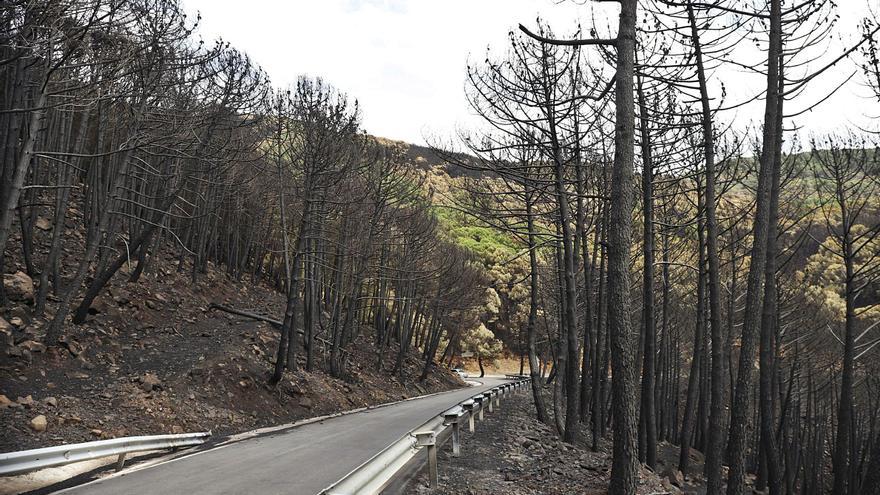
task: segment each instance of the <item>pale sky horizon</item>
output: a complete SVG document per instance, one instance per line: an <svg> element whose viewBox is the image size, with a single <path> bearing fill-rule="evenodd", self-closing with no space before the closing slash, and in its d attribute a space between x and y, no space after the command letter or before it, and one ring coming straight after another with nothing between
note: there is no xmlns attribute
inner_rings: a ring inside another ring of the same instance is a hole
<svg viewBox="0 0 880 495"><path fill-rule="evenodd" d="M594 14L601 23L604 15L617 13L614 4L585 5L577 1L541 0L297 0L287 1L267 0L181 0L188 13L201 13L200 34L207 41L220 37L247 54L267 72L276 88L294 84L299 75L319 76L361 103L364 128L373 135L425 145L426 138L450 138L458 128L474 128L480 124L467 107L465 96L465 73L468 60L482 61L489 46L496 55L507 49L507 33L521 23L534 27L538 15L559 35L573 33L579 23L589 27ZM873 117L880 115L880 104L870 98L859 74L845 87L814 110L789 123L803 127L806 134L834 132L844 126L868 126ZM854 8L841 8L840 27L845 39L857 35L856 24L870 3L875 5L878 0L847 0L860 5ZM731 100L754 93L752 87L761 87L754 77L732 71L724 76ZM815 96L835 86L856 69L850 61L813 84ZM753 124L760 119L761 103L755 103L724 116L742 128Z"/></svg>

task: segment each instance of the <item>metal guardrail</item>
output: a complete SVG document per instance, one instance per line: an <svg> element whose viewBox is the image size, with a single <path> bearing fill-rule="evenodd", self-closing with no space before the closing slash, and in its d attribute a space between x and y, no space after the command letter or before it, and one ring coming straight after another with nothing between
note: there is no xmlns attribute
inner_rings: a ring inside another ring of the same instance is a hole
<svg viewBox="0 0 880 495"><path fill-rule="evenodd" d="M0 454L0 475L13 475L46 468L117 455L117 471L123 467L126 455L132 453L192 446L204 443L212 432L126 437L73 444Z"/></svg>
<svg viewBox="0 0 880 495"><path fill-rule="evenodd" d="M319 495L374 495L380 493L409 462L424 448L428 451L431 484L436 487L437 479L437 470L436 449L451 437L453 441L453 454L457 454L460 449L458 432L460 423L467 417L472 432L476 413L482 420L484 408L491 411L493 401L497 409L501 397L525 386L531 379L524 379L497 386L487 391L476 394L407 433L338 481L321 491Z"/></svg>

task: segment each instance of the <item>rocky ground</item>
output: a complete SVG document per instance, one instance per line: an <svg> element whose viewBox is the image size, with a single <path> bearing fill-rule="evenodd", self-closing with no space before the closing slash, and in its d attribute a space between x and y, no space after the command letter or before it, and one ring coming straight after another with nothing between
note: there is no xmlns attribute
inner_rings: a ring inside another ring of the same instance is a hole
<svg viewBox="0 0 880 495"><path fill-rule="evenodd" d="M154 263L138 283L128 283L124 268L94 304L93 314L84 325L68 325L61 346L47 346L44 333L56 302L50 300L45 318L31 318L34 284L14 263L3 278L13 303L0 311L0 452L131 435L187 432L212 430L218 436L464 386L460 379L449 371L436 369L425 382L416 382L423 363L415 355L407 359L403 383L386 371L377 371L370 329L364 328L361 342L354 343L345 381L319 371L325 361L322 348L317 350L315 371L288 373L275 389L265 385L272 368L278 338L277 331L267 324L210 309L210 303L223 303L278 318L283 312L283 297L275 291L246 279L238 282L213 265L193 283L189 271Z"/></svg>
<svg viewBox="0 0 880 495"><path fill-rule="evenodd" d="M607 494L611 467L611 442L602 443L598 451L593 453L586 445L570 445L560 441L554 430L534 419L534 409L529 391L522 391L502 401L501 410L487 416L483 423L478 422L475 434L468 433L466 425L462 433L462 455L457 458L451 457L451 444L445 444L438 454L440 486L436 492L429 489L426 468L406 486L404 493L422 494L439 493L450 495L537 495ZM659 471L664 476L641 467L639 494L659 494L704 493L700 486L661 464ZM675 450L666 444L665 450Z"/></svg>

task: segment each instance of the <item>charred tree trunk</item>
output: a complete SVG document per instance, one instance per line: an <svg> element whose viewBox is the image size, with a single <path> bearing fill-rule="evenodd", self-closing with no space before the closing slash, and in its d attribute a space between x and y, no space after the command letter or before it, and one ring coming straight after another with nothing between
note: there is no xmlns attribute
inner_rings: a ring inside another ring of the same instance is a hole
<svg viewBox="0 0 880 495"><path fill-rule="evenodd" d="M779 82L779 63L782 47L781 18L781 0L770 0L770 32L767 75L767 92L765 108L762 149L758 182L756 212L753 227L751 258L747 282L746 306L743 318L741 346L737 380L732 407L728 441L727 457L730 465L727 490L728 495L743 495L745 480L745 462L747 435L747 425L753 385L753 364L756 348L756 335L759 324L763 284L769 221L770 184L775 160L776 139L780 139L777 122L782 116L778 114Z"/></svg>
<svg viewBox="0 0 880 495"><path fill-rule="evenodd" d="M611 341L611 357L613 373L612 400L614 433L612 469L609 491L610 495L631 495L635 493L638 475L637 443L636 386L636 366L634 354L634 337L630 320L630 296L629 257L632 229L633 179L634 113L633 88L636 10L637 0L621 0L621 10L617 40L617 60L615 106L616 110L614 163L612 170L610 202L611 208L608 242L608 282L609 304L608 313Z"/></svg>
<svg viewBox="0 0 880 495"><path fill-rule="evenodd" d="M642 163L643 243L642 247L643 257L642 317L643 329L643 361L641 390L639 458L654 470L656 466L657 436L656 428L655 401L656 334L654 314L654 223L653 200L653 170L651 142L647 104L639 76L637 93L639 98Z"/></svg>
<svg viewBox="0 0 880 495"><path fill-rule="evenodd" d="M528 232L527 237L528 241L530 269L529 282L529 311L527 323L528 357L532 391L536 412L537 419L543 423L548 423L549 419L542 391L541 368L539 362L536 345L538 301L538 277L537 242L534 223L533 200L533 193L527 188L526 197L526 217Z"/></svg>

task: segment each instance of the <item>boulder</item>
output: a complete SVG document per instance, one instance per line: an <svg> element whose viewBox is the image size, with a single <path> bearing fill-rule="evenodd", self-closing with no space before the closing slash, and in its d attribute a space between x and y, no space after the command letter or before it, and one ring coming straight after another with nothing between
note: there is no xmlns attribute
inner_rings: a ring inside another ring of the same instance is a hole
<svg viewBox="0 0 880 495"><path fill-rule="evenodd" d="M299 401L299 406L307 409L311 409L313 406L312 400L307 397L302 397Z"/></svg>
<svg viewBox="0 0 880 495"><path fill-rule="evenodd" d="M52 229L52 222L47 219L42 217L38 217L34 225L39 229L44 231L48 231Z"/></svg>
<svg viewBox="0 0 880 495"><path fill-rule="evenodd" d="M123 289L119 289L111 293L113 297L113 299L117 304L117 305L122 306L130 304L130 296L128 292Z"/></svg>
<svg viewBox="0 0 880 495"><path fill-rule="evenodd" d="M144 391L149 392L155 389L161 388L161 381L155 374L151 373L147 373L139 379L141 387Z"/></svg>
<svg viewBox="0 0 880 495"><path fill-rule="evenodd" d="M674 468L671 467L664 472L663 476L668 479L671 484L679 488L684 487L685 483L685 478L682 472Z"/></svg>
<svg viewBox="0 0 880 495"><path fill-rule="evenodd" d="M45 344L31 340L26 341L22 342L18 346L31 352L41 352L39 353L45 352L47 348Z"/></svg>
<svg viewBox="0 0 880 495"><path fill-rule="evenodd" d="M0 317L0 341L7 346L11 346L14 345L14 341L13 328L11 324L4 319L5 318Z"/></svg>
<svg viewBox="0 0 880 495"><path fill-rule="evenodd" d="M672 485L668 478L663 478L661 483L665 491L671 494L678 493L679 493L680 490L676 487Z"/></svg>
<svg viewBox="0 0 880 495"><path fill-rule="evenodd" d="M3 282L7 297L11 300L16 301L28 301L32 302L34 299L34 287L33 280L28 275L18 270L15 274L3 274Z"/></svg>
<svg viewBox="0 0 880 495"><path fill-rule="evenodd" d="M91 304L89 313L106 313L109 308L106 298L100 295L95 297Z"/></svg>
<svg viewBox="0 0 880 495"><path fill-rule="evenodd" d="M48 423L47 418L43 415L38 415L31 420L29 424L30 428L36 432L44 432L47 428Z"/></svg>
<svg viewBox="0 0 880 495"><path fill-rule="evenodd" d="M70 352L71 355L75 357L79 356L84 350L84 346L83 346L74 340L65 336L63 336L59 339L59 343Z"/></svg>

